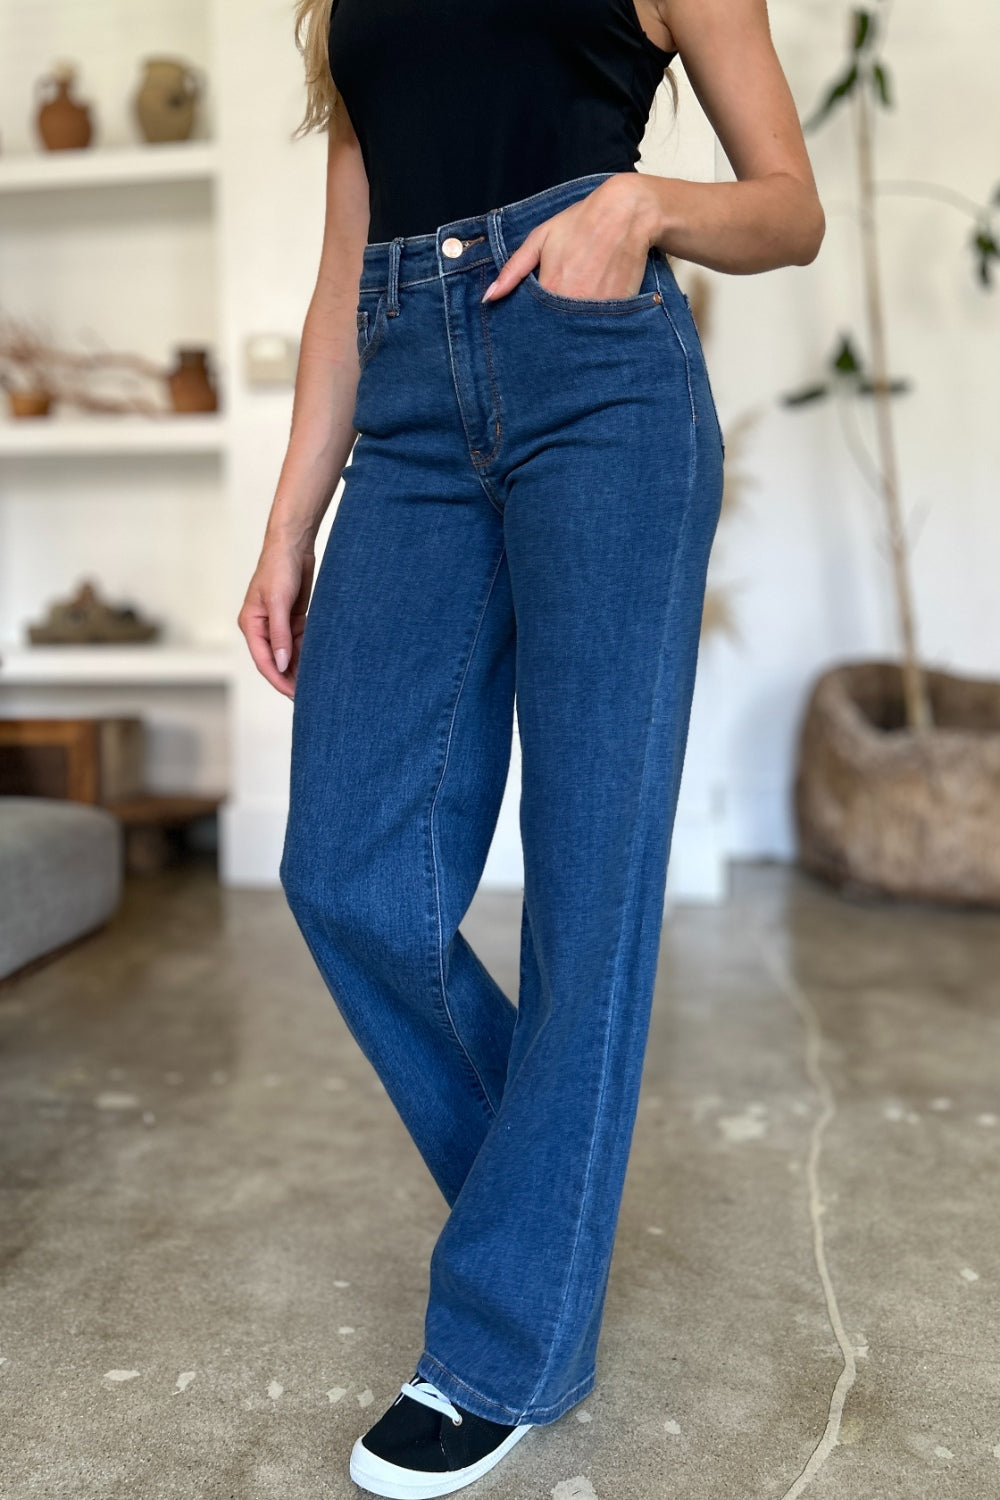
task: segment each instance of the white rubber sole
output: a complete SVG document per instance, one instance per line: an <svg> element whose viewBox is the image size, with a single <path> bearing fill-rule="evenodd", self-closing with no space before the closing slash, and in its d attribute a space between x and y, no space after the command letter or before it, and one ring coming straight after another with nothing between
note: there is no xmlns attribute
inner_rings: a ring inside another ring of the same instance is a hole
<svg viewBox="0 0 1000 1500"><path fill-rule="evenodd" d="M475 1481L493 1468L535 1424L519 1424L498 1447L476 1463L459 1470L424 1474L392 1464L370 1452L359 1437L355 1442L350 1459L350 1478L365 1490L389 1500L432 1500L436 1497L452 1493Z"/></svg>

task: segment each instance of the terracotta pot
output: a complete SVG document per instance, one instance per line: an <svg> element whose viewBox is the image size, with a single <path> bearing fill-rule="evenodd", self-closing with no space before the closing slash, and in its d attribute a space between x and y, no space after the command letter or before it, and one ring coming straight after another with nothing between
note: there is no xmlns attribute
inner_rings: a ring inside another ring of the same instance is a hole
<svg viewBox="0 0 1000 1500"><path fill-rule="evenodd" d="M925 673L935 727L921 732L905 727L900 667L887 661L844 664L824 674L813 689L802 725L795 785L795 808L801 864L836 884L883 895L958 904L1000 906L1000 681L959 677L939 670Z"/></svg>
<svg viewBox="0 0 1000 1500"><path fill-rule="evenodd" d="M43 89L56 90L51 97L40 105L36 115L36 129L47 150L79 149L89 146L92 136L92 123L89 105L70 97L76 75L75 65L66 63L55 66L51 74L36 79L36 93Z"/></svg>
<svg viewBox="0 0 1000 1500"><path fill-rule="evenodd" d="M194 122L196 104L201 92L201 81L195 70L183 61L162 57L151 57L144 60L145 75L134 99L134 109L142 133L148 143L169 142L189 139Z"/></svg>
<svg viewBox="0 0 1000 1500"><path fill-rule="evenodd" d="M178 348L175 366L167 375L167 382L173 408L177 412L215 412L218 408L217 390L207 364L208 351L203 348Z"/></svg>
<svg viewBox="0 0 1000 1500"><path fill-rule="evenodd" d="M43 391L24 391L8 390L7 394L10 413L12 417L19 418L48 416L52 400L50 393Z"/></svg>

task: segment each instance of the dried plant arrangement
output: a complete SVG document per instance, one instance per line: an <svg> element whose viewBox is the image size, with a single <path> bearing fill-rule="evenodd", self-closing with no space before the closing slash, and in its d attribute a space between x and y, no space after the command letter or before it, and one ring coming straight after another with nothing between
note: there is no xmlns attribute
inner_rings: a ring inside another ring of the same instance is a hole
<svg viewBox="0 0 1000 1500"><path fill-rule="evenodd" d="M84 411L102 413L136 412L151 417L170 413L163 396L168 368L137 354L103 348L75 351L58 347L40 327L29 320L16 317L0 308L0 383L9 394L33 398L39 403L37 410L44 411L52 401L69 405ZM158 388L159 400L150 395L150 386Z"/></svg>

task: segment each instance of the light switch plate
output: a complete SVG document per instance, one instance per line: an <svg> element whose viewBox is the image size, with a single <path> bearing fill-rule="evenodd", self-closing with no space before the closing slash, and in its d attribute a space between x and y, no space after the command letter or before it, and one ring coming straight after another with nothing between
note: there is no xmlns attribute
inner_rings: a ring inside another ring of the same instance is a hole
<svg viewBox="0 0 1000 1500"><path fill-rule="evenodd" d="M246 336L244 347L245 380L249 386L274 385L294 385L298 355L298 340L285 334L275 333L259 333Z"/></svg>

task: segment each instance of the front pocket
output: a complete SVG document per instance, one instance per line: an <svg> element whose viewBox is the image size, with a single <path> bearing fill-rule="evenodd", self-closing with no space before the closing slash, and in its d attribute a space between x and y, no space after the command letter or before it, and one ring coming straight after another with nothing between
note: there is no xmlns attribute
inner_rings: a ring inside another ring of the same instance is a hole
<svg viewBox="0 0 1000 1500"><path fill-rule="evenodd" d="M568 297L554 292L542 285L534 271L528 271L523 279L529 291L536 299L560 310L570 312L620 314L638 311L658 304L661 300L653 267L653 250L651 249L647 257L642 286L637 294L624 298L596 299Z"/></svg>

